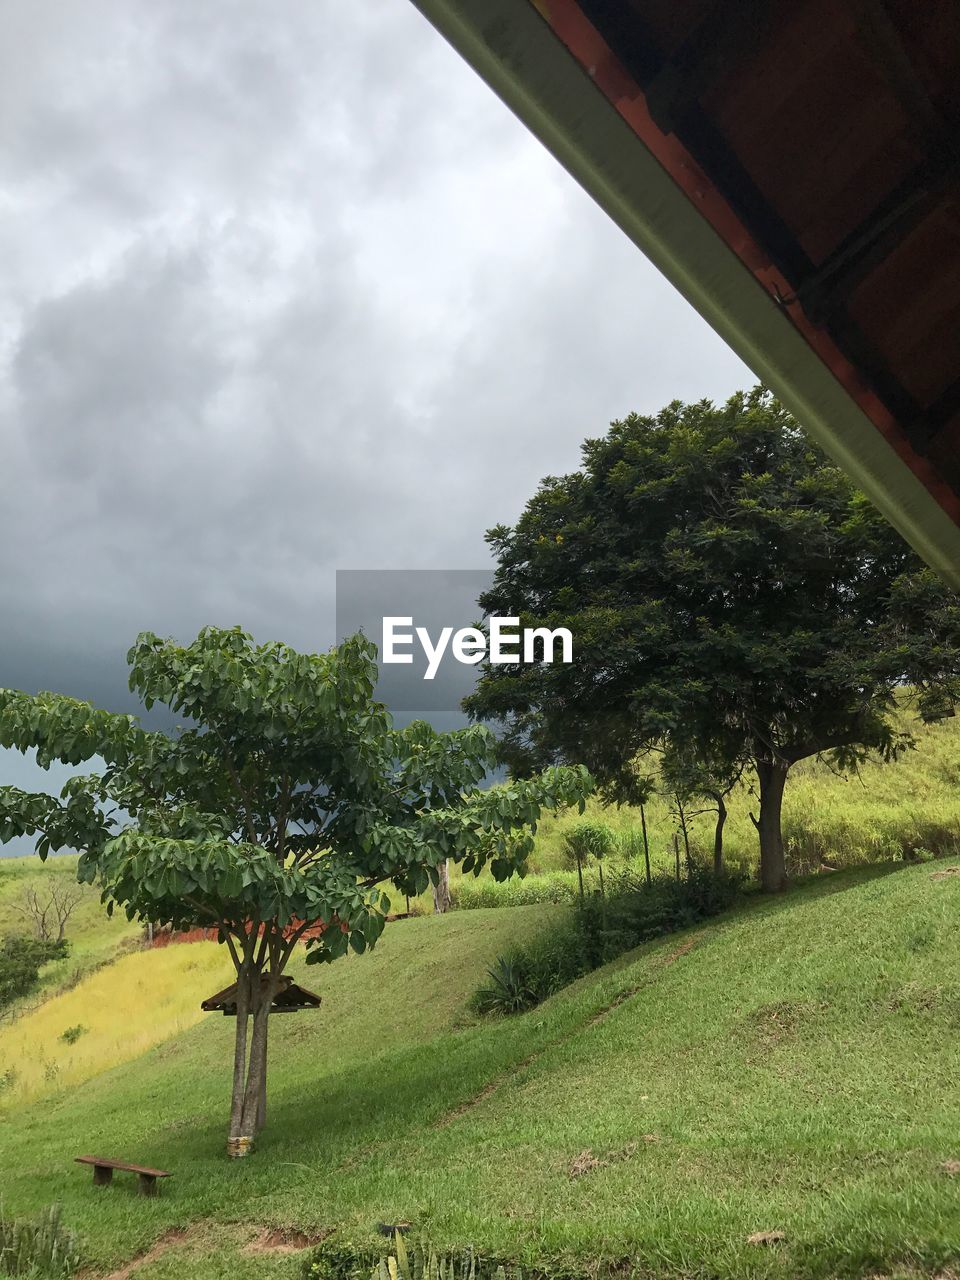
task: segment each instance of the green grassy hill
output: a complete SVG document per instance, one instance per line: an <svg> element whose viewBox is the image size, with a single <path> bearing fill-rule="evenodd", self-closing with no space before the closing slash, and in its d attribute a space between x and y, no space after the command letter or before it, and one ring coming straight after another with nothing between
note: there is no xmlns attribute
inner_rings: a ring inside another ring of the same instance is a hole
<svg viewBox="0 0 960 1280"><path fill-rule="evenodd" d="M823 876L778 900L756 900L724 919L637 950L520 1018L471 1026L463 1007L485 964L512 939L549 926L555 909L538 907L466 912L394 923L374 953L299 974L325 997L321 1011L274 1019L270 1123L252 1159L230 1163L224 1152L232 1021L213 1015L125 1065L2 1116L0 1180L6 1212L28 1214L57 1199L84 1237L91 1277L163 1242L134 1274L139 1278L297 1276L297 1255L256 1251L264 1228L296 1228L310 1238L335 1228L348 1239L366 1237L378 1222L407 1218L439 1244L472 1243L528 1261L567 1258L580 1268L599 1259L659 1275L807 1277L934 1275L960 1260L960 1186L949 1162L960 1160L960 876L941 863L874 867ZM88 1151L148 1162L176 1172L156 1202L137 1198L129 1178L99 1191L71 1157ZM751 1234L782 1231L781 1243L748 1244Z"/></svg>

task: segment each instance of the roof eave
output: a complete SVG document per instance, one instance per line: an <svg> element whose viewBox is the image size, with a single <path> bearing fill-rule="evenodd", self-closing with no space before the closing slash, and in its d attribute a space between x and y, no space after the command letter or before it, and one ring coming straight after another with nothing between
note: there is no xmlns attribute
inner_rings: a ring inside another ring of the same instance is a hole
<svg viewBox="0 0 960 1280"><path fill-rule="evenodd" d="M412 0L422 12L702 316L809 431L919 553L947 582L960 589L960 529L794 326L789 317L736 256L561 43L531 4L510 0Z"/></svg>

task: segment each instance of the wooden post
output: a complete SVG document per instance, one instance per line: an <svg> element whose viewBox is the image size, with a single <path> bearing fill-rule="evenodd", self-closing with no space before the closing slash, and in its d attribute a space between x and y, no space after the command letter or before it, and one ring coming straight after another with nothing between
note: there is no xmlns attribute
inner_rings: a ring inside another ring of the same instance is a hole
<svg viewBox="0 0 960 1280"><path fill-rule="evenodd" d="M152 1175L141 1173L138 1174L139 1194L146 1196L157 1196L157 1179Z"/></svg>
<svg viewBox="0 0 960 1280"><path fill-rule="evenodd" d="M93 1178L94 1185L101 1186L111 1185L114 1170L111 1167L99 1165L94 1165Z"/></svg>

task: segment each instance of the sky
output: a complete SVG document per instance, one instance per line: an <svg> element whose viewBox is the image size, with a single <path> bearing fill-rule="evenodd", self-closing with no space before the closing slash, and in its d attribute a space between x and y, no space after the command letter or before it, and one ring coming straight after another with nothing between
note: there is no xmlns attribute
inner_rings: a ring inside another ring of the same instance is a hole
<svg viewBox="0 0 960 1280"><path fill-rule="evenodd" d="M189 640L203 624L241 625L258 637L317 651L333 643L336 569L479 569L490 565L484 529L515 519L543 476L575 469L581 441L631 411L654 411L672 399L722 398L754 380L744 366L406 0L225 0L199 5L193 0L10 0L0 8L0 508L0 686L61 691L131 711L123 655L141 629ZM0 783L28 784L29 764L0 751Z"/></svg>

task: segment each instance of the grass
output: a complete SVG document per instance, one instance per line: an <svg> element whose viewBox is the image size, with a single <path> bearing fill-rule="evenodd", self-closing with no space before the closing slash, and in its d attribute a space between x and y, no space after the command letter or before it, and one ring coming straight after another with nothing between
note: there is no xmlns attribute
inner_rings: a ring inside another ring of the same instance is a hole
<svg viewBox="0 0 960 1280"><path fill-rule="evenodd" d="M231 1163L223 1155L232 1021L213 1016L105 1075L4 1117L0 1177L7 1211L22 1216L60 1198L67 1222L81 1231L90 1267L104 1269L136 1254L173 1229L191 1229L136 1272L144 1280L170 1276L297 1276L297 1257L242 1252L260 1225L366 1237L377 1222L409 1218L439 1245L474 1244L520 1258L618 1262L658 1275L781 1278L934 1273L960 1259L960 1197L944 1162L960 1158L960 934L960 874L935 879L947 864L871 867L820 877L778 900L756 900L727 918L640 948L519 1018L471 1025L463 1005L489 959L509 943L549 926L558 907L520 907L410 920L390 926L375 953L300 975L325 997L321 1012L275 1019L270 1123L254 1158ZM155 1202L138 1199L129 1180L98 1192L71 1156L89 1150L155 1164L177 1173ZM747 1244L757 1231L783 1232L780 1245Z"/></svg>

